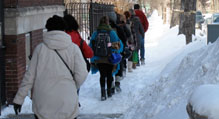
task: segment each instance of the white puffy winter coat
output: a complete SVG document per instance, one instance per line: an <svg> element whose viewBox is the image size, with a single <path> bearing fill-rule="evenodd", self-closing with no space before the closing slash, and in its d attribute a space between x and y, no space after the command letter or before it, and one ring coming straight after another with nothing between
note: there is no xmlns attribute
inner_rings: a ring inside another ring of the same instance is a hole
<svg viewBox="0 0 219 119"><path fill-rule="evenodd" d="M84 60L80 50L78 46L72 43L70 36L64 32L60 31L51 31L46 33L45 32L43 39L43 43L39 44L35 49L27 71L26 72L19 89L15 97L13 102L17 104L23 104L25 98L30 90L33 88L32 102L33 104L33 112L37 115L39 119L73 119L78 116L79 107L78 106L78 101L77 90L82 84L85 80L88 73L86 68L86 64ZM60 58L53 49L57 49L57 50L68 65L72 71L74 75L73 77L65 65Z"/></svg>

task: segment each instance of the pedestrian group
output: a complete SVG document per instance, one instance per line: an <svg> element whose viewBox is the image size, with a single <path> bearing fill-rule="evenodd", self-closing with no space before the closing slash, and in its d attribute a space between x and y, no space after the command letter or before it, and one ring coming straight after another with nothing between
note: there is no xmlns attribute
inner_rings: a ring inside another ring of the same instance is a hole
<svg viewBox="0 0 219 119"><path fill-rule="evenodd" d="M149 24L145 15L138 4L135 4L133 9L124 12L124 14L119 14L115 12L109 13L101 18L98 26L91 36L89 44L81 37L79 31L78 33L79 26L75 18L71 15L66 15L62 17L55 15L47 20L46 25L47 32L43 35L43 42L36 47L33 53L30 63L22 81L19 89L13 101L15 113L18 114L21 110L22 105L26 96L31 90L32 107L36 119L75 119L78 117L80 104L78 100L79 91L80 87L86 79L89 71L93 74L99 72L100 74L100 100L104 101L113 96L113 94L121 92L121 81L126 75L126 71L131 72L138 66L145 64L145 50L144 43L145 39L144 35L148 28Z"/></svg>

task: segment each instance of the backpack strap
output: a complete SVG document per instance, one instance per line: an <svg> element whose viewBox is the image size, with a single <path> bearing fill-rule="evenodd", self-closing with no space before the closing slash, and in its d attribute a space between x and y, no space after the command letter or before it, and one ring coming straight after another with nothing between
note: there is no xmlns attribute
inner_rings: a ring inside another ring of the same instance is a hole
<svg viewBox="0 0 219 119"><path fill-rule="evenodd" d="M80 44L80 48L82 51L83 45L84 40L82 39L81 38Z"/></svg>

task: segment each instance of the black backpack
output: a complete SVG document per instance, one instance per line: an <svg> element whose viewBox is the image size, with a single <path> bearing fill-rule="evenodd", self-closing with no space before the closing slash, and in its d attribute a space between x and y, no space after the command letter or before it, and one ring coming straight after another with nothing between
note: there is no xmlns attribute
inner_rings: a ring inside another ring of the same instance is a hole
<svg viewBox="0 0 219 119"><path fill-rule="evenodd" d="M93 48L94 54L95 56L104 57L105 57L109 56L110 52L110 48L108 47L108 43L110 43L110 31L103 32L97 31L97 35L95 39L94 41L93 39L92 46L93 44L92 50Z"/></svg>

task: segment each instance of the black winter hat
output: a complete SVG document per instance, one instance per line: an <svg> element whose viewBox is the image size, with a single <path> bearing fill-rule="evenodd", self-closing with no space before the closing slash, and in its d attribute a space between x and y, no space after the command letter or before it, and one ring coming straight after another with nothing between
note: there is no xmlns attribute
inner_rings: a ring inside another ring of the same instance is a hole
<svg viewBox="0 0 219 119"><path fill-rule="evenodd" d="M48 19L45 27L46 27L48 31L57 30L59 30L64 31L66 27L66 24L62 17L55 15L52 17L51 17Z"/></svg>

